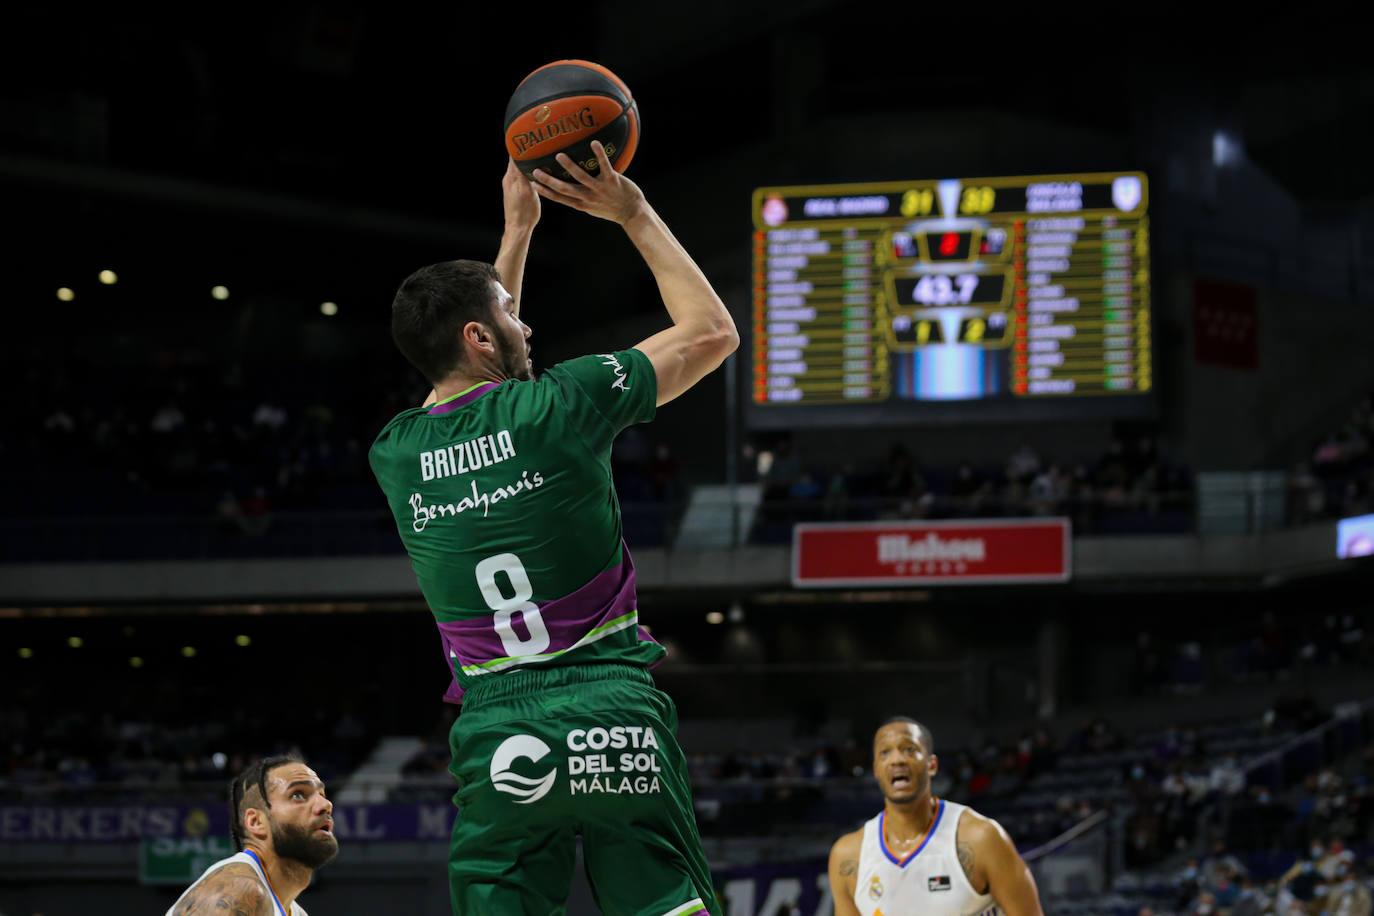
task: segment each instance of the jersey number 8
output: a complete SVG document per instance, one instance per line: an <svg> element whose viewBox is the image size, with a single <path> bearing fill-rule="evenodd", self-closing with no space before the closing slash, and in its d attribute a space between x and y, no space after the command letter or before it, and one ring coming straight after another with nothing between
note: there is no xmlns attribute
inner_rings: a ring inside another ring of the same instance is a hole
<svg viewBox="0 0 1374 916"><path fill-rule="evenodd" d="M539 654L550 646L550 638L537 604L531 601L533 590L524 566L515 554L504 553L486 558L477 564L475 570L477 582L484 599L494 612L494 628L509 656L520 657ZM496 580L497 573L505 573L514 592L510 597L504 596ZM529 639L522 639L512 626L512 620L518 611L529 634Z"/></svg>

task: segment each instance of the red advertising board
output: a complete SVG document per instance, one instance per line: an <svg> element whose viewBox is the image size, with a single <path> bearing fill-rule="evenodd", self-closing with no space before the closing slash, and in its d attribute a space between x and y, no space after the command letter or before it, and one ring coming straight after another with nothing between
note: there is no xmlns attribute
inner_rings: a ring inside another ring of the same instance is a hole
<svg viewBox="0 0 1374 916"><path fill-rule="evenodd" d="M840 586L1063 582L1071 577L1070 520L1062 518L1029 519L920 522L825 523L797 524L793 530L792 581L797 587Z"/></svg>

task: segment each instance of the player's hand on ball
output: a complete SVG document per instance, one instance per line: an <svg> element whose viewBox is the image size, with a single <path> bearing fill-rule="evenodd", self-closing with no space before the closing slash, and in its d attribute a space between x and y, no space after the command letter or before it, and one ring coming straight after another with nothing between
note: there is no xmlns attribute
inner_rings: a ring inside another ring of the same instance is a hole
<svg viewBox="0 0 1374 916"><path fill-rule="evenodd" d="M589 173L570 157L563 153L557 154L556 161L574 178L572 182L562 181L542 170L534 170L535 189L542 196L598 217L623 225L643 209L645 201L643 193L635 183L614 169L600 141L593 141L591 147L599 166L596 175Z"/></svg>
<svg viewBox="0 0 1374 916"><path fill-rule="evenodd" d="M531 230L538 221L541 214L541 203L532 183L519 169L511 157L502 180L502 186L505 220L508 227L520 230Z"/></svg>

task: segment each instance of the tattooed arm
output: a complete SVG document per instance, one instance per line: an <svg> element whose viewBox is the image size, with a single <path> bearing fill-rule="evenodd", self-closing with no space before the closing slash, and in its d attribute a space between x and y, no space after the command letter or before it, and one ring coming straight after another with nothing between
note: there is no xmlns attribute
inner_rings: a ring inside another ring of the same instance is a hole
<svg viewBox="0 0 1374 916"><path fill-rule="evenodd" d="M274 907L268 891L250 865L235 862L217 869L194 886L178 903L173 912L174 916L273 916Z"/></svg>
<svg viewBox="0 0 1374 916"><path fill-rule="evenodd" d="M845 835L835 842L830 853L828 870L830 886L834 903L833 916L860 916L855 901L855 890L862 837L862 829Z"/></svg>
<svg viewBox="0 0 1374 916"><path fill-rule="evenodd" d="M1003 916L1043 916L1035 881L1004 828L997 822L970 810L964 812L956 832L956 851L965 875L976 892L991 894Z"/></svg>

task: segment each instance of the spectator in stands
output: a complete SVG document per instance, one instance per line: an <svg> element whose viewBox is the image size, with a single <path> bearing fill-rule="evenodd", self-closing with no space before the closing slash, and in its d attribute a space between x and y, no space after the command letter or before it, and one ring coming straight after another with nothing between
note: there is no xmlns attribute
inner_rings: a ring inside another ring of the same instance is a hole
<svg viewBox="0 0 1374 916"><path fill-rule="evenodd" d="M1070 484L1057 463L1051 463L1035 476L1030 484L1028 495L1031 513L1037 515L1050 515L1058 513L1069 494Z"/></svg>
<svg viewBox="0 0 1374 916"><path fill-rule="evenodd" d="M1124 447L1119 438L1112 438L1099 460L1096 478L1098 495L1103 503L1111 508L1125 505L1127 489L1130 482Z"/></svg>
<svg viewBox="0 0 1374 916"><path fill-rule="evenodd" d="M236 496L232 490L224 490L216 506L215 513L216 520L221 530L238 532L242 530L242 508Z"/></svg>
<svg viewBox="0 0 1374 916"><path fill-rule="evenodd" d="M1239 879L1238 892L1230 908L1230 916L1262 916L1269 907L1269 901L1262 887L1258 886L1252 877L1243 874Z"/></svg>
<svg viewBox="0 0 1374 916"><path fill-rule="evenodd" d="M1329 889L1324 911L1331 916L1370 916L1374 906L1370 889L1363 879L1362 870L1358 862L1352 861L1341 866L1333 884Z"/></svg>
<svg viewBox="0 0 1374 916"><path fill-rule="evenodd" d="M1345 846L1344 837L1337 835L1332 835L1329 839L1320 858L1316 861L1316 868L1322 879L1329 883L1334 882L1343 877L1356 862L1353 851Z"/></svg>
<svg viewBox="0 0 1374 916"><path fill-rule="evenodd" d="M1293 864L1279 879L1279 886L1292 898L1304 905L1314 900L1317 893L1317 885L1323 880L1317 866L1325 854L1325 846L1319 841L1313 841L1306 856L1300 856Z"/></svg>
<svg viewBox="0 0 1374 916"><path fill-rule="evenodd" d="M1071 516L1075 530L1092 531L1094 514L1097 508L1097 501L1095 485L1091 472L1087 464L1080 461L1075 464L1069 476L1065 509Z"/></svg>
<svg viewBox="0 0 1374 916"><path fill-rule="evenodd" d="M1136 441L1133 448L1125 456L1123 460L1129 480L1137 480L1156 471L1159 463L1159 456L1157 446L1154 438L1148 435L1142 435Z"/></svg>
<svg viewBox="0 0 1374 916"><path fill-rule="evenodd" d="M260 536L266 534L272 523L271 505L266 488L260 485L255 487L251 496L243 501L240 516L240 526L245 533L255 536Z"/></svg>
<svg viewBox="0 0 1374 916"><path fill-rule="evenodd" d="M839 520L848 518L851 493L851 483L856 469L851 461L832 470L825 488L824 501L822 509L822 517L827 520Z"/></svg>
<svg viewBox="0 0 1374 916"><path fill-rule="evenodd" d="M1187 910L1188 916L1211 916L1217 912L1217 899L1215 894L1210 891L1201 891Z"/></svg>
<svg viewBox="0 0 1374 916"><path fill-rule="evenodd" d="M1199 693L1205 685L1206 670L1202 657L1201 644L1193 639L1179 645L1175 652L1169 679L1172 690L1177 693Z"/></svg>
<svg viewBox="0 0 1374 916"><path fill-rule="evenodd" d="M1202 878L1198 860L1194 858L1189 858L1175 876L1173 882L1176 902L1175 908L1181 910L1188 908L1202 890Z"/></svg>
<svg viewBox="0 0 1374 916"><path fill-rule="evenodd" d="M1290 523L1294 525L1303 525L1322 517L1326 495L1322 483L1312 472L1311 466L1306 461L1297 463L1289 474L1287 482L1287 513Z"/></svg>
<svg viewBox="0 0 1374 916"><path fill-rule="evenodd" d="M879 495L885 499L896 500L904 500L914 498L923 487L918 487L917 481L919 476L913 458L904 444L897 442L890 447L885 464L879 488Z"/></svg>
<svg viewBox="0 0 1374 916"><path fill-rule="evenodd" d="M1158 861L1161 855L1160 844L1160 819L1155 813L1147 808L1140 808L1126 823L1127 836L1126 847L1124 851L1125 863L1128 867L1141 867Z"/></svg>
<svg viewBox="0 0 1374 916"><path fill-rule="evenodd" d="M1237 755L1233 750L1214 763L1209 776L1210 790L1218 797L1224 799L1233 799L1244 792L1246 783L1245 773L1239 762Z"/></svg>
<svg viewBox="0 0 1374 916"><path fill-rule="evenodd" d="M1005 471L1008 481L1015 481L1024 485L1029 483L1040 470L1041 462L1040 456L1036 452L1028 443L1022 442L1007 460Z"/></svg>
<svg viewBox="0 0 1374 916"><path fill-rule="evenodd" d="M1117 750L1124 744L1120 734L1114 730L1102 716L1083 721L1075 741L1075 750L1080 753L1105 753Z"/></svg>
<svg viewBox="0 0 1374 916"><path fill-rule="evenodd" d="M967 516L976 516L992 493L991 483L982 478L968 461L963 461L958 467L950 488L950 495L957 514Z"/></svg>
<svg viewBox="0 0 1374 916"><path fill-rule="evenodd" d="M1243 862L1229 851L1225 839L1218 839L1213 843L1210 851L1199 863L1200 874L1204 886L1215 890L1225 883L1234 883L1240 876L1249 872ZM1230 901L1224 901L1222 905L1228 905Z"/></svg>

